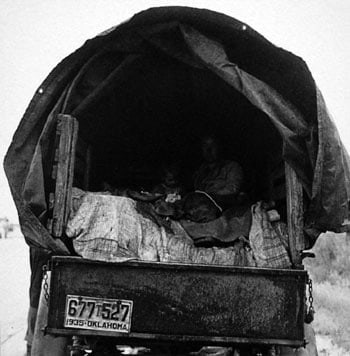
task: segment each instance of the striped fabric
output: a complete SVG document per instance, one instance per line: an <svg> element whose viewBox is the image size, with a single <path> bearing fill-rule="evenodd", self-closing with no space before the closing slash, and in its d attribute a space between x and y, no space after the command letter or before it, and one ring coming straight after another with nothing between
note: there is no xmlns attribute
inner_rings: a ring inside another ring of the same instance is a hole
<svg viewBox="0 0 350 356"><path fill-rule="evenodd" d="M291 262L287 250L286 243L288 238L284 224L279 222L271 223L268 219L267 212L263 209L261 201L251 207L252 217L252 224L249 236L250 243L256 263L258 267L273 268L287 268L291 267Z"/></svg>

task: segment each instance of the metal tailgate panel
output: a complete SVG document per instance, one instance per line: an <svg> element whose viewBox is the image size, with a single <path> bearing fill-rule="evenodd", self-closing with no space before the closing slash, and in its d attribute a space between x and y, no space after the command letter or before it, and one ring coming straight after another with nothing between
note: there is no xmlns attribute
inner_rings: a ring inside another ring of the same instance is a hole
<svg viewBox="0 0 350 356"><path fill-rule="evenodd" d="M186 341L203 341L216 343L249 342L302 345L304 337L303 328L306 272L302 270L281 270L250 268L135 262L129 262L116 264L85 260L80 258L55 257L52 262L48 332L59 334L97 334L88 330L82 332L64 327L64 319L66 295L70 294L103 298L111 298L133 300L133 307L130 337L136 338ZM99 335L126 337L117 333L99 333Z"/></svg>

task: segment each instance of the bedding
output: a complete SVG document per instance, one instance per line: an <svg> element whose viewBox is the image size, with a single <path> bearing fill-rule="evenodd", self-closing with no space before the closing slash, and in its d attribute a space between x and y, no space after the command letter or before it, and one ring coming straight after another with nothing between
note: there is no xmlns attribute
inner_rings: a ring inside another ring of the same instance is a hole
<svg viewBox="0 0 350 356"><path fill-rule="evenodd" d="M110 262L122 262L128 260L134 260L223 265L246 266L254 267L259 266L269 267L270 260L264 259L260 253L256 259L255 254L257 250L256 246L249 247L243 239L237 238L233 246L225 247L196 247L194 241L183 226L180 221L169 220L170 229L166 229L137 211L137 202L127 197L115 196L109 194L86 192L73 187L71 212L66 229L66 235L73 239L73 245L77 253L85 258ZM274 230L271 224L264 220L268 217L264 214L257 218L257 214L262 211L255 208L252 221L253 233L253 243L260 247L264 245L267 232L266 225ZM278 255L273 261L273 267L288 267L285 258L289 261L287 253ZM282 252L283 248L278 234L273 234L274 243L268 252L273 255L275 244ZM259 230L262 225L264 221L265 230ZM191 230L195 231L195 226L191 224ZM284 258L281 260L280 255Z"/></svg>

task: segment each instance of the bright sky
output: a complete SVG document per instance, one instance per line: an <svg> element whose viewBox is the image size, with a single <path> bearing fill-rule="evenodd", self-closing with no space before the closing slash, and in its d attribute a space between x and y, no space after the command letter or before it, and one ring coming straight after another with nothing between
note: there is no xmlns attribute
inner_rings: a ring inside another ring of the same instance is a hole
<svg viewBox="0 0 350 356"><path fill-rule="evenodd" d="M85 40L129 18L135 13L153 6L182 5L210 9L224 13L245 22L275 44L294 53L305 60L324 96L328 107L336 123L345 146L350 152L350 125L346 123L350 118L350 59L350 0L194 0L190 1L142 0L14 0L1 0L0 5L0 118L1 122L0 139L0 157L2 161L20 120L36 89L58 62L83 44ZM1 165L0 174L0 216L6 215L13 221L17 221L17 215L3 170Z"/></svg>

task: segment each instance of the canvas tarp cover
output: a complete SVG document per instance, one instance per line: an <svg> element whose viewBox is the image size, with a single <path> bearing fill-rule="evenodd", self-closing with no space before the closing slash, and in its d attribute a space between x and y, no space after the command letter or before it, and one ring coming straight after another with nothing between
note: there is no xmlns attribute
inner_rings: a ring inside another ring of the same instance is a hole
<svg viewBox="0 0 350 356"><path fill-rule="evenodd" d="M301 59L273 45L252 29L238 21L224 15L205 10L177 7L151 9L137 15L127 22L89 41L82 47L62 61L49 75L33 98L15 134L4 163L12 194L18 210L22 230L28 243L56 253L69 253L60 239L53 239L42 223L47 209L47 194L46 181L51 173L50 161L57 117L58 112L72 113L79 119L84 102L108 85L109 76L101 77L97 86L77 103L67 103L67 96L74 81L93 58L106 51L116 51L126 58L131 54L145 56L151 51L159 51L188 65L209 70L247 98L249 102L267 115L282 137L283 143L283 158L297 173L310 200L310 204L305 214L305 230L311 237L311 244L322 231L340 231L348 213L349 189L349 158L341 142L336 128L327 110L321 94L317 88L307 67ZM122 65L116 62L114 70ZM142 56L136 59L142 62Z"/></svg>

